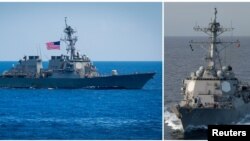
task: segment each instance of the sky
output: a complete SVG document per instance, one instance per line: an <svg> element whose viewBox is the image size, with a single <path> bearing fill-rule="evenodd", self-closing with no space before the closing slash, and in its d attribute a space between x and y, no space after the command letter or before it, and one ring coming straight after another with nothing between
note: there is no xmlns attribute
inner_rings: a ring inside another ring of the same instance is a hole
<svg viewBox="0 0 250 141"><path fill-rule="evenodd" d="M162 49L162 7L161 3L86 3L0 3L0 29L1 33L0 38L1 45L0 58L1 61L17 61L25 55L35 55L40 54L39 48L41 52L43 60L48 60L51 55L55 55L66 54L66 44L61 44L61 50L46 50L46 42L55 41L59 41L64 35L63 31L65 27L64 17L68 17L68 24L77 30L76 36L78 36L78 40L76 44L76 48L80 53L85 54L93 61L161 61L162 57L161 53Z"/></svg>
<svg viewBox="0 0 250 141"><path fill-rule="evenodd" d="M194 32L193 28L196 24L203 27L207 26L213 16L214 12L214 8L216 7L218 12L217 19L223 27L233 27L235 30L224 35L245 36L250 36L250 20L249 16L250 10L250 3L241 3L237 2L217 3L212 2L208 3L205 2L195 3L188 2L184 3L169 2L165 5L164 14L165 19L164 29L165 35L170 36L197 36L206 35L199 32Z"/></svg>

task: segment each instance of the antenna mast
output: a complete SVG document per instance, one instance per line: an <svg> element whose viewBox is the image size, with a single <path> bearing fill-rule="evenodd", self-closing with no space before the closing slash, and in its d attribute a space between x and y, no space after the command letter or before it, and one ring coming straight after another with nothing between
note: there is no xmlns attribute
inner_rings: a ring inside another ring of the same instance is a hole
<svg viewBox="0 0 250 141"><path fill-rule="evenodd" d="M218 46L221 44L232 44L239 43L239 41L225 42L220 41L220 39L218 39L218 36L225 32L234 30L232 29L234 28L223 28L217 20L217 8L214 8L214 16L213 20L209 23L208 27L203 28L199 26L195 26L194 29L196 31L200 31L205 33L210 36L210 41L208 42L198 42L190 41L190 44L192 46L191 44L208 44L209 46L209 50L208 48L209 54L207 58L206 56L206 59L208 63L208 67L207 69L211 71L215 71L222 68L221 61L219 54L221 50L218 50Z"/></svg>
<svg viewBox="0 0 250 141"><path fill-rule="evenodd" d="M70 59L73 60L75 56L75 44L77 40L77 36L73 36L74 32L75 33L77 32L70 26L67 25L67 17L65 17L65 24L66 28L64 30L65 35L64 39L60 39L63 41L67 44L67 52L70 52Z"/></svg>

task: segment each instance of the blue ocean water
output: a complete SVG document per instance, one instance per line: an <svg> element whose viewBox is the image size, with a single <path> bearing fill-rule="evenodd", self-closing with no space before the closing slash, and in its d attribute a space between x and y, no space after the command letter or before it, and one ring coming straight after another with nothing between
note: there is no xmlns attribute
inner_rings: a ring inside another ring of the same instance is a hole
<svg viewBox="0 0 250 141"><path fill-rule="evenodd" d="M161 74L162 67L161 62L94 62L99 71L105 74L110 74L112 69L117 69L120 74L132 72L148 72L152 71L156 72L156 76L145 85L143 89L139 90L97 90L75 89L71 90L65 89L0 89L0 139L162 139L162 72ZM9 68L16 62L0 62L0 73Z"/></svg>

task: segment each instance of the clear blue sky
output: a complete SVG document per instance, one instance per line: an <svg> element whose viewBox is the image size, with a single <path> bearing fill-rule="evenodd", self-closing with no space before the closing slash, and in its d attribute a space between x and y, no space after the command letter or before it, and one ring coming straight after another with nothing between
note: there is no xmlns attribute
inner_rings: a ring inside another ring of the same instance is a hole
<svg viewBox="0 0 250 141"><path fill-rule="evenodd" d="M161 3L0 3L0 29L1 33L0 37L1 47L0 60L17 60L23 57L23 55L36 55L39 47L41 47L43 60L47 60L52 55L66 54L65 45L62 46L60 51L53 50L51 51L46 50L45 43L49 41L58 41L63 35L63 29L65 28L64 17L68 16L68 24L77 29L78 42L76 44L77 49L88 56L94 61L157 61L161 60L162 38L162 7Z"/></svg>
<svg viewBox="0 0 250 141"><path fill-rule="evenodd" d="M250 19L249 15L250 11L250 3L238 2L229 2L219 3L209 2L211 3L205 2L200 2L196 3L192 2L177 3L172 2L165 4L165 35L174 36L193 36L206 35L199 32L195 32L193 29L196 23L201 26L207 26L213 16L215 6L218 10L218 21L225 27L231 27L231 23L232 21L232 26L236 29L233 31L233 35L238 36L250 36ZM232 35L230 32L224 35Z"/></svg>

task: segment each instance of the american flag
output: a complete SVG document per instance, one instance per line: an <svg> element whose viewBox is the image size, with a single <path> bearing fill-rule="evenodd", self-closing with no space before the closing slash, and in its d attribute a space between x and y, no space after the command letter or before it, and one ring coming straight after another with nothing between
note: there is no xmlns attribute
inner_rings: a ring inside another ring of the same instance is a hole
<svg viewBox="0 0 250 141"><path fill-rule="evenodd" d="M58 42L50 42L46 43L48 51L49 50L55 49L60 50L60 41L56 41Z"/></svg>

